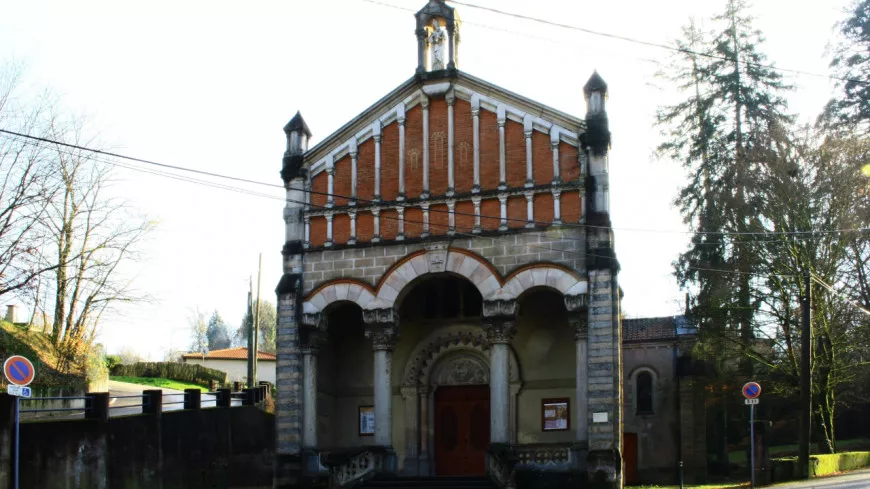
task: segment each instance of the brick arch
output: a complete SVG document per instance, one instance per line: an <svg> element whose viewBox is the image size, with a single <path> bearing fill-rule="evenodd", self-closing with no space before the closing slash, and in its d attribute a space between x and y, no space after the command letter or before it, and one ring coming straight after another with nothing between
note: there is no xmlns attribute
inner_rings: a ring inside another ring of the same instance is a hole
<svg viewBox="0 0 870 489"><path fill-rule="evenodd" d="M566 296L578 295L587 293L588 287L587 282L581 278L574 272L558 265L546 263L547 264L534 264L517 270L506 278L500 292L501 297L507 299L516 299L525 292L536 287L547 287L555 290Z"/></svg>
<svg viewBox="0 0 870 489"><path fill-rule="evenodd" d="M355 303L364 309L375 297L375 290L367 284L353 280L343 279L340 279L323 284L308 294L303 304L303 313L309 314L321 312L332 303L343 301L349 301Z"/></svg>
<svg viewBox="0 0 870 489"><path fill-rule="evenodd" d="M458 249L450 249L440 253L423 250L410 254L398 262L385 273L378 285L376 295L380 308L385 304L392 305L407 286L416 279L430 273L452 273L466 278L475 286L484 298L494 294L500 287L502 283L497 271L487 260L469 251ZM443 258L443 262L437 262Z"/></svg>

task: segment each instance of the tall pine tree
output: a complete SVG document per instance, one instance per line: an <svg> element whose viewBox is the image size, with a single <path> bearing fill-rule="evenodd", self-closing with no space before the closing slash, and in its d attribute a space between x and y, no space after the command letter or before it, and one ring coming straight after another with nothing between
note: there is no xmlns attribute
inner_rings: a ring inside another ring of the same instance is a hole
<svg viewBox="0 0 870 489"><path fill-rule="evenodd" d="M687 180L676 199L685 220L696 233L689 248L676 262L676 274L682 285L696 290L697 294L690 306L710 353L719 359L732 356L725 351L732 345L744 351L754 339L753 316L758 304L753 297L751 275L758 265L752 238L741 234L757 230L763 189L758 188L759 176L775 158L777 140L791 122L783 95L788 89L779 73L772 69L760 48L764 38L754 27L742 0L728 0L724 13L713 19L717 29L707 35L691 25L685 29L683 39L676 41L680 54L664 76L674 82L685 96L682 102L660 109L657 121L666 139L659 146L659 154L680 162L687 171ZM748 374L751 369L750 359L743 355L739 370ZM727 274L716 270L731 270Z"/></svg>

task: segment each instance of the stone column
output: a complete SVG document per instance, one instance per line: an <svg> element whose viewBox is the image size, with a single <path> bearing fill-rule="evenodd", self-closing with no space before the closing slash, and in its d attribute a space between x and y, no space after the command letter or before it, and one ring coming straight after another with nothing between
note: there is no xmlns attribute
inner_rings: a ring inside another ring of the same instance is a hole
<svg viewBox="0 0 870 489"><path fill-rule="evenodd" d="M355 206L357 201L358 175L358 148L356 139L354 136L349 143L349 153L351 157L351 181L352 185L351 198L348 205Z"/></svg>
<svg viewBox="0 0 870 489"><path fill-rule="evenodd" d="M391 306L377 309L364 310L363 315L366 326L365 334L372 342L374 353L374 397L375 419L375 444L381 446L392 447L392 390L391 386L392 366L392 352L398 339L397 320L397 314Z"/></svg>
<svg viewBox="0 0 870 489"><path fill-rule="evenodd" d="M328 176L328 188L327 203L326 207L330 207L330 208L334 206L334 169L332 160L332 156L330 156L328 161L328 165L325 171Z"/></svg>
<svg viewBox="0 0 870 489"><path fill-rule="evenodd" d="M333 222L334 214L328 214L325 216L327 224L327 231L326 240L324 244L325 247L331 247L333 244Z"/></svg>
<svg viewBox="0 0 870 489"><path fill-rule="evenodd" d="M534 203L533 205L534 197L534 191L528 191L524 192L527 203L527 222L525 226L527 228L534 228L536 224L534 220Z"/></svg>
<svg viewBox="0 0 870 489"><path fill-rule="evenodd" d="M565 303L569 313L569 324L573 331L576 345L575 404L573 416L577 444L588 446L588 364L588 314L586 310L586 294L575 296L565 296Z"/></svg>
<svg viewBox="0 0 870 489"><path fill-rule="evenodd" d="M500 204L500 223L498 229L500 231L508 231L507 216L507 206L508 194L499 194L498 197Z"/></svg>
<svg viewBox="0 0 870 489"><path fill-rule="evenodd" d="M476 234L482 232L481 221L481 197L477 196L473 196L472 200L474 208L474 226L472 232Z"/></svg>
<svg viewBox="0 0 870 489"><path fill-rule="evenodd" d="M551 139L550 143L553 156L553 172L554 176L553 181L553 185L561 183L559 150L560 137L559 134L558 129L553 128L550 135Z"/></svg>
<svg viewBox="0 0 870 489"><path fill-rule="evenodd" d="M400 104L398 110L397 117L397 121L399 132L399 157L398 180L398 193L397 200L401 201L405 199L405 164L406 160L405 149L405 124L406 122L404 108L404 104Z"/></svg>
<svg viewBox="0 0 870 489"><path fill-rule="evenodd" d="M404 400L405 416L405 452L403 473L410 475L419 475L418 443L420 438L418 432L418 427L422 425L418 422L419 406L418 404L419 400L417 387L401 387L401 394Z"/></svg>
<svg viewBox="0 0 870 489"><path fill-rule="evenodd" d="M419 454L420 466L419 471L421 475L429 475L429 435L430 431L429 424L429 397L430 391L428 387L419 388L420 414L419 428L420 438L420 456Z"/></svg>
<svg viewBox="0 0 870 489"><path fill-rule="evenodd" d="M559 189L553 189L551 190L553 197L554 209L554 216L552 224L557 225L562 225L560 200L561 190Z"/></svg>
<svg viewBox="0 0 870 489"><path fill-rule="evenodd" d="M510 413L509 354L509 344L515 332L515 321L517 306L516 300L493 300L484 302L484 327L490 347L490 392L491 422L490 435L492 444L510 444Z"/></svg>
<svg viewBox="0 0 870 489"><path fill-rule="evenodd" d="M303 448L311 449L316 448L318 444L317 435L317 358L318 348L315 346L306 346L302 348L303 358Z"/></svg>
<svg viewBox="0 0 870 489"><path fill-rule="evenodd" d="M526 147L526 178L525 187L528 188L534 187L533 164L533 151L532 147L533 123L531 116L527 115L524 118L524 132Z"/></svg>
<svg viewBox="0 0 870 489"><path fill-rule="evenodd" d="M423 213L423 225L421 234L421 238L425 238L430 235L429 222L429 207L431 205L427 202L421 204L421 208Z"/></svg>
<svg viewBox="0 0 870 489"><path fill-rule="evenodd" d="M376 121L373 127L373 136L375 147L375 158L374 181L374 188L373 201L380 201L381 197L380 187L381 175L381 146L382 136L380 123Z"/></svg>
<svg viewBox="0 0 870 489"><path fill-rule="evenodd" d="M356 219L357 215L356 211L352 211L348 213L350 218L350 233L349 238L347 244L352 245L356 244Z"/></svg>

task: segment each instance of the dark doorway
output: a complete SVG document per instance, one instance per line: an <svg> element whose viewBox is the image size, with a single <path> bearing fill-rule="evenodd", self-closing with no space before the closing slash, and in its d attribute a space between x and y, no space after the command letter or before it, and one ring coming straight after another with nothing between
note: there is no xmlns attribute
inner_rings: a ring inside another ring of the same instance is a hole
<svg viewBox="0 0 870 489"><path fill-rule="evenodd" d="M637 433L623 433L623 449L624 471L624 485L635 484L637 480L637 468L638 456L637 452L638 448L637 443Z"/></svg>
<svg viewBox="0 0 870 489"><path fill-rule="evenodd" d="M443 386L437 388L435 398L435 457L437 475L485 475L486 471L485 460L490 438L490 420L489 385L478 386Z"/></svg>

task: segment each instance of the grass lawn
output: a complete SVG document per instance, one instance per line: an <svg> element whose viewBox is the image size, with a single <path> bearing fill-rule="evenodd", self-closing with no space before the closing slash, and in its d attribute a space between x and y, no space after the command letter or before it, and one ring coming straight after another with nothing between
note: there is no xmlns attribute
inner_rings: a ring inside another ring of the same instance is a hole
<svg viewBox="0 0 870 489"><path fill-rule="evenodd" d="M731 489L750 486L748 482L742 484L738 483L713 484L701 485L685 485L685 489ZM638 486L626 486L627 488L638 489L679 489L678 485L659 486L653 485L642 485Z"/></svg>
<svg viewBox="0 0 870 489"><path fill-rule="evenodd" d="M161 378L148 378L124 376L111 376L110 380L146 386L173 389L177 390L194 389L199 389L203 392L208 392L207 388L198 385Z"/></svg>

